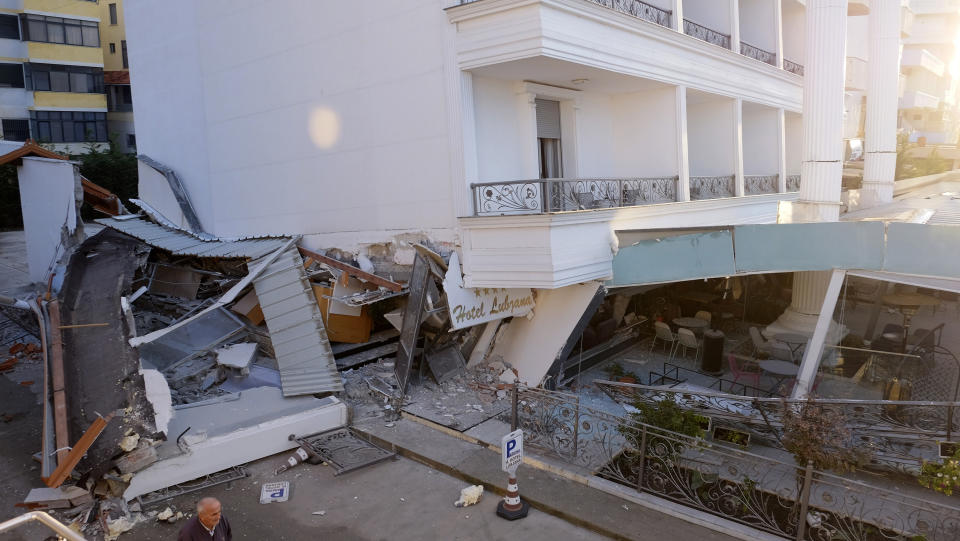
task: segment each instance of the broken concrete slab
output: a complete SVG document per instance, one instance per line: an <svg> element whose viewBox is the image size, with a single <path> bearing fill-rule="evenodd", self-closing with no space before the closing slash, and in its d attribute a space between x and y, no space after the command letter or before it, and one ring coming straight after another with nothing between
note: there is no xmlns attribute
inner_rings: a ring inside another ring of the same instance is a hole
<svg viewBox="0 0 960 541"><path fill-rule="evenodd" d="M257 344L250 342L242 342L240 343L224 346L215 350L216 357L216 361L219 365L247 372L255 357L257 350Z"/></svg>
<svg viewBox="0 0 960 541"><path fill-rule="evenodd" d="M310 434L333 429L345 425L347 421L347 407L333 396L320 399L310 397L284 397L278 388L262 387L243 391L233 400L225 402L221 400L190 404L176 409L169 433L181 435L160 444L157 449L160 460L134 475L123 497L128 501L140 495L297 447L297 442L288 440L289 434Z"/></svg>
<svg viewBox="0 0 960 541"><path fill-rule="evenodd" d="M163 294L192 300L196 298L201 280L201 274L191 269L182 267L176 267L168 265L154 264L150 279L149 292Z"/></svg>
<svg viewBox="0 0 960 541"><path fill-rule="evenodd" d="M92 500L92 498L87 490L76 486L65 486L63 487L54 488L44 487L31 489L23 503L32 508L37 507L53 509L59 509L68 508L84 504Z"/></svg>
<svg viewBox="0 0 960 541"><path fill-rule="evenodd" d="M155 428L158 433L166 434L169 422L173 415L172 400L169 386L165 377L159 371L150 369L142 369L140 373L144 381L146 398L153 407Z"/></svg>
<svg viewBox="0 0 960 541"><path fill-rule="evenodd" d="M115 465L121 474L134 473L145 468L159 459L156 449L152 446L143 446L124 455L115 461Z"/></svg>
<svg viewBox="0 0 960 541"><path fill-rule="evenodd" d="M230 376L218 387L223 391L231 393L238 393L242 391L259 387L274 387L279 389L281 386L280 374L278 370L262 366L257 364L250 365L249 374L245 376L242 375Z"/></svg>

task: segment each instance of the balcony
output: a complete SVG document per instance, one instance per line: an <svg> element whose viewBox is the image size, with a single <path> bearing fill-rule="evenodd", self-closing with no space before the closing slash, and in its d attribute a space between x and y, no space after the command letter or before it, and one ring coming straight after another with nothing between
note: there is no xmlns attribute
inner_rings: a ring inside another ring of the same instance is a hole
<svg viewBox="0 0 960 541"><path fill-rule="evenodd" d="M789 72L802 77L804 74L804 66L800 64L796 63L784 58L783 65L783 69Z"/></svg>
<svg viewBox="0 0 960 541"><path fill-rule="evenodd" d="M922 68L939 77L944 74L945 66L944 62L938 58L932 53L926 49L914 48L904 48L901 60L901 66L906 67L911 67Z"/></svg>
<svg viewBox="0 0 960 541"><path fill-rule="evenodd" d="M868 73L867 62L859 58L853 57L847 57L846 61L845 80L845 90L866 90Z"/></svg>
<svg viewBox="0 0 960 541"><path fill-rule="evenodd" d="M918 91L911 91L909 92L905 92L900 101L900 109L922 108L933 109L938 107L941 101L936 97L926 93Z"/></svg>
<svg viewBox="0 0 960 541"><path fill-rule="evenodd" d="M742 41L740 42L740 53L745 56L752 58L771 65L776 66L776 54L759 48Z"/></svg>
<svg viewBox="0 0 960 541"><path fill-rule="evenodd" d="M476 183L471 185L474 196L474 215L479 216L488 216L518 214L532 214L625 207L677 201L677 177L659 177L655 178L588 179L545 179L499 183Z"/></svg>

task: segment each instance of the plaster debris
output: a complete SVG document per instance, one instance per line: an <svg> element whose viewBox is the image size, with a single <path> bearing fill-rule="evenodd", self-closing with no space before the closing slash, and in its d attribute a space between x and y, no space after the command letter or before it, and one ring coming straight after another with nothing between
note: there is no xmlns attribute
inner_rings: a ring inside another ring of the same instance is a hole
<svg viewBox="0 0 960 541"><path fill-rule="evenodd" d="M161 521L167 521L175 516L174 511L169 507L167 507L156 516L156 520Z"/></svg>
<svg viewBox="0 0 960 541"><path fill-rule="evenodd" d="M119 446L123 451L128 452L132 451L137 448L138 443L140 438L139 434L134 433L124 437L120 442Z"/></svg>
<svg viewBox="0 0 960 541"><path fill-rule="evenodd" d="M243 342L235 344L228 345L215 350L216 361L219 365L244 371L248 371L250 366L254 359L257 349L257 344L250 342Z"/></svg>
<svg viewBox="0 0 960 541"><path fill-rule="evenodd" d="M461 490L459 499L453 503L455 507L465 507L478 503L482 496L484 488L483 485L472 485Z"/></svg>
<svg viewBox="0 0 960 541"><path fill-rule="evenodd" d="M313 515L323 516L327 513L325 511L321 510L322 511L317 511L310 513Z"/></svg>

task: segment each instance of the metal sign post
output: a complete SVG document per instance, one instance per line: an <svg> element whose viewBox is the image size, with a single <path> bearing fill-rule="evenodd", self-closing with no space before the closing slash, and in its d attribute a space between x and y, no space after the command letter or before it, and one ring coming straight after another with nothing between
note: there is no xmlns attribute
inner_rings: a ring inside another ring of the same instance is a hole
<svg viewBox="0 0 960 541"><path fill-rule="evenodd" d="M523 458L523 430L517 429L504 436L501 441L502 467L503 471L508 473L508 481L507 494L497 507L497 515L508 520L516 520L527 516L529 509L529 504L520 500L516 476L516 471Z"/></svg>

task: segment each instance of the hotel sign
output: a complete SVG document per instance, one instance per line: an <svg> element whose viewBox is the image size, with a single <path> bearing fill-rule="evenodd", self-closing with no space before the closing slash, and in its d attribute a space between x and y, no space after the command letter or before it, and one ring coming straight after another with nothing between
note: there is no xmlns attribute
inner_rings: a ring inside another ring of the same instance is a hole
<svg viewBox="0 0 960 541"><path fill-rule="evenodd" d="M447 298L452 328L460 329L512 316L522 316L527 314L534 308L534 298L530 288L464 288L458 254L452 251L443 285Z"/></svg>

